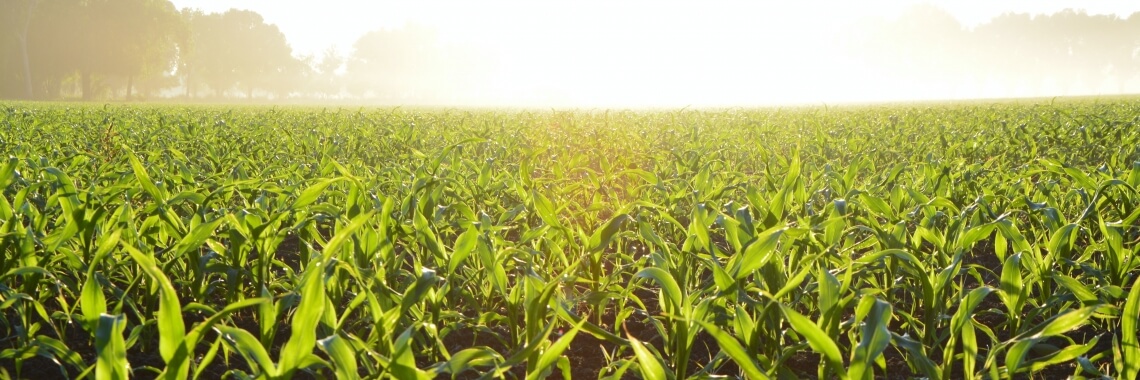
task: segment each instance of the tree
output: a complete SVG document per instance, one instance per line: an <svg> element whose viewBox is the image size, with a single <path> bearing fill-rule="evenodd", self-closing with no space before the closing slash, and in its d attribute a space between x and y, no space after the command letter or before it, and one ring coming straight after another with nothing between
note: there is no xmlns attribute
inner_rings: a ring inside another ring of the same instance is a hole
<svg viewBox="0 0 1140 380"><path fill-rule="evenodd" d="M14 0L0 4L0 14L4 15L0 20L5 24L0 29L0 52L3 52L3 57L0 61L0 69L4 73L0 80L0 97L6 93L10 96L21 95L28 98L33 97L33 88L30 61L28 55L28 39L30 27L38 0Z"/></svg>
<svg viewBox="0 0 1140 380"><path fill-rule="evenodd" d="M354 50L347 63L346 75L347 91L358 96L376 96L389 100L404 102L430 102L451 101L444 96L459 97L476 93L478 80L489 75L491 66L485 56L468 47L446 44L439 39L435 30L414 25L396 29L372 31L359 38L354 45Z"/></svg>
<svg viewBox="0 0 1140 380"><path fill-rule="evenodd" d="M935 93L944 93L967 79L970 74L962 67L971 60L966 53L970 35L953 16L942 9L929 5L920 5L909 8L896 19L865 23L861 27L867 29L867 36L857 37L861 58L878 67L894 81L887 86L903 90L905 95L928 96Z"/></svg>
<svg viewBox="0 0 1140 380"><path fill-rule="evenodd" d="M82 3L82 17L78 19L83 31L74 36L76 42L71 45L82 53L83 59L77 62L82 84L83 99L92 99L95 95L94 80L98 77L117 77L125 80L125 97L132 96L134 79L142 77L162 76L171 71L175 56L175 43L178 30L183 27L172 3L168 0L88 0Z"/></svg>
<svg viewBox="0 0 1140 380"><path fill-rule="evenodd" d="M354 45L354 51L348 65L348 74L351 78L349 91L359 96L376 95L386 98L422 98L436 79L430 74L436 71L440 59L438 39L434 30L413 25L398 29L372 31L360 37Z"/></svg>
<svg viewBox="0 0 1140 380"><path fill-rule="evenodd" d="M1140 12L1135 12L1128 17L1124 22L1122 36L1125 41L1118 49L1113 59L1113 68L1118 84L1118 91L1124 92L1129 81L1136 78L1140 71Z"/></svg>
<svg viewBox="0 0 1140 380"><path fill-rule="evenodd" d="M48 43L57 50L70 48L68 38L73 29L67 24L76 13L73 9L79 6L78 1L9 0L0 2L0 97L9 98L45 98L57 95L59 90L58 80L44 80L44 78L59 77L56 73L71 65L75 59L47 61L39 58L47 52Z"/></svg>
<svg viewBox="0 0 1140 380"><path fill-rule="evenodd" d="M30 69L28 74L33 88L30 98L52 99L60 97L63 82L77 72L80 62L86 59L84 51L77 46L82 42L77 39L82 35L86 25L83 4L80 0L40 1L31 16L31 20L28 25L27 40L27 56Z"/></svg>
<svg viewBox="0 0 1140 380"><path fill-rule="evenodd" d="M252 11L232 9L226 12L206 14L195 10L184 10L182 14L190 29L189 45L180 65L189 96L194 83L204 83L213 91L215 96L224 96L225 92L236 87L241 87L248 98L252 98L258 89L282 96L295 88L298 76L303 75L304 65L292 55L292 51L284 36L275 25L265 23L260 15Z"/></svg>
<svg viewBox="0 0 1140 380"><path fill-rule="evenodd" d="M341 56L335 47L330 47L324 51L319 61L313 61L311 64L313 77L312 78L310 88L314 93L329 96L336 96L340 94L343 88L340 71L344 66L346 62L345 58Z"/></svg>
<svg viewBox="0 0 1140 380"><path fill-rule="evenodd" d="M1044 62L1042 58L1047 50L1047 44L1041 43L1044 39L1036 34L1041 21L1034 19L1028 14L1005 13L974 29L975 41L979 46L974 53L979 57L979 61L988 73L989 79L1001 83L1006 95L1015 94L1019 83L1023 77L1040 77L1036 73L1043 69Z"/></svg>
<svg viewBox="0 0 1140 380"><path fill-rule="evenodd" d="M965 51L966 32L960 23L952 15L941 9L930 5L910 7L891 28L893 35L899 40L895 48L906 56L903 62L907 62L908 68L904 68L904 72L909 71L912 81L923 84L929 89L945 90L962 81L966 75L962 70L966 55L961 53Z"/></svg>

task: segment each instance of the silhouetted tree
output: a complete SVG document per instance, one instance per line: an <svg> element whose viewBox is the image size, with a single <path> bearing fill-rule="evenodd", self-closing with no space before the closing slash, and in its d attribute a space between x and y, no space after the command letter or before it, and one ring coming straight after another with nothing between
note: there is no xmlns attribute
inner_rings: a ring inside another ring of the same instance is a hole
<svg viewBox="0 0 1140 380"><path fill-rule="evenodd" d="M0 97L13 98L46 98L58 96L62 79L66 72L74 71L74 56L68 56L63 50L73 50L73 31L71 27L79 1L6 0L0 2Z"/></svg>
<svg viewBox="0 0 1140 380"><path fill-rule="evenodd" d="M1140 15L1125 21L1113 15L1090 15L1084 12L1068 9L1054 14L1037 16L1021 13L1002 14L970 30L966 30L949 14L933 6L915 6L895 20L885 20L871 24L869 36L860 40L864 59L885 71L911 88L932 87L944 90L959 83L994 83L1000 86L1004 95L1040 94L1043 87L1050 83L1063 93L1088 92L1098 90L1111 80L1115 80L1120 89L1140 71L1136 61L1140 54Z"/></svg>
<svg viewBox="0 0 1140 380"><path fill-rule="evenodd" d="M85 41L79 39L86 25L83 5L80 0L58 0L56 1L39 1L32 13L27 36L27 57L30 68L28 76L33 88L32 98L47 99L57 98L61 95L62 85L64 81L75 76L79 67L79 62L87 58L84 51L77 46Z"/></svg>
<svg viewBox="0 0 1140 380"><path fill-rule="evenodd" d="M481 55L471 49L460 46L447 44L440 40L435 30L415 25L410 25L396 29L372 31L359 38L354 45L354 50L347 63L347 90L353 95L365 97L374 96L389 100L429 102L444 101L442 97L476 91L474 83L489 72L487 60Z"/></svg>
<svg viewBox="0 0 1140 380"><path fill-rule="evenodd" d="M1116 52L1113 56L1113 71L1116 75L1119 87L1119 91L1123 92L1125 84L1140 75L1140 11L1130 15L1125 21L1123 26L1124 30L1121 37L1121 45L1116 47Z"/></svg>
<svg viewBox="0 0 1140 380"><path fill-rule="evenodd" d="M183 15L190 29L189 46L180 66L188 95L192 94L195 83L204 83L213 91L215 96L224 96L225 92L239 86L248 98L252 98L258 89L281 96L291 91L297 82L297 76L303 74L304 64L292 56L292 51L284 36L275 25L265 23L260 15L252 11L232 9L226 12L206 14L195 10L184 10Z"/></svg>
<svg viewBox="0 0 1140 380"><path fill-rule="evenodd" d="M72 46L81 53L82 59L76 62L80 74L84 99L90 99L95 95L94 81L96 77L116 77L125 80L126 97L132 97L134 79L142 77L165 75L171 71L176 54L175 39L178 29L182 27L174 7L168 0L88 0L81 3L82 17L78 18L79 31L74 36L76 43Z"/></svg>
<svg viewBox="0 0 1140 380"><path fill-rule="evenodd" d="M425 90L432 87L433 78L429 74L438 63L438 40L434 30L412 25L397 29L372 31L360 37L354 45L354 51L351 59L348 63L348 73L351 78L349 90L360 97L369 93L387 98L412 97L421 96Z"/></svg>
<svg viewBox="0 0 1140 380"><path fill-rule="evenodd" d="M987 80L999 82L1007 93L1013 93L1017 91L1020 76L1024 73L1035 72L1041 63L1040 58L1044 53L1042 45L1035 42L1034 20L1027 14L1005 13L973 29L975 41L980 42L971 53L976 55L981 65L987 72Z"/></svg>
<svg viewBox="0 0 1140 380"><path fill-rule="evenodd" d="M922 5L910 8L887 30L897 40L892 46L894 53L891 58L897 60L904 66L898 71L905 74L904 79L920 84L920 90L943 90L959 82L964 73L960 72L965 56L962 52L966 50L966 33L962 26L953 16L941 9L930 5Z"/></svg>
<svg viewBox="0 0 1140 380"><path fill-rule="evenodd" d="M110 94L127 98L181 85L188 98L209 91L221 98L234 89L245 99L261 95L279 98L293 94L374 97L401 102L447 102L446 96L478 98L478 86L491 75L490 62L483 53L462 45L445 43L432 29L416 26L374 31L360 36L347 56L332 50L302 59L295 57L282 32L253 11L231 9L220 14L188 9L177 12L169 0L0 0L0 97L50 99L75 96L90 99ZM1047 87L1066 93L1094 92L1114 84L1123 92L1140 77L1140 12L1125 19L1111 15L1090 15L1083 11L1067 10L1048 15L1003 14L968 30L951 15L934 6L920 5L903 12L898 18L862 21L852 35L836 38L856 46L846 53L862 57L865 68L849 70L848 75L868 74L865 82L907 92L895 95L946 94L962 86L997 86L1003 96L1037 94ZM841 47L821 44L814 49ZM887 83L873 81L884 77Z"/></svg>
<svg viewBox="0 0 1140 380"><path fill-rule="evenodd" d="M34 95L31 74L31 66L28 54L28 38L32 20L39 0L12 0L0 4L0 12L4 17L0 19L4 23L0 28L0 70L0 97L9 97L22 96L30 98Z"/></svg>
<svg viewBox="0 0 1140 380"><path fill-rule="evenodd" d="M317 94L323 94L329 96L337 96L342 92L343 86L342 77L339 71L345 66L346 59L340 55L335 48L330 47L324 51L319 61L314 60L311 63L313 77L311 78L310 89Z"/></svg>

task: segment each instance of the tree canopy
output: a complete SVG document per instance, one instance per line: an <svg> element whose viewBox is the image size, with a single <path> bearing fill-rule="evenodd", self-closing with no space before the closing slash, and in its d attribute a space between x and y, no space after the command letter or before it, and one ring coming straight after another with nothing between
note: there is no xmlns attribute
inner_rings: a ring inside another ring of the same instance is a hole
<svg viewBox="0 0 1140 380"><path fill-rule="evenodd" d="M446 43L430 28L412 25L400 28L375 30L361 36L346 55L332 48L317 56L297 56L280 30L253 11L233 9L215 14L193 9L177 10L169 0L6 0L0 3L0 98L37 99L126 99L155 96L196 98L279 99L294 97L333 98L349 97L404 102L444 101L458 93L477 98L490 78L490 58L476 48ZM850 44L844 47L874 70L888 74L895 87L947 91L967 87L997 86L1007 95L1038 93L1044 87L1063 93L1118 87L1140 79L1140 12L1126 18L1068 10L1049 15L1005 14L970 28L934 6L916 6L895 19L882 19L858 24L861 29L839 38Z"/></svg>
<svg viewBox="0 0 1140 380"><path fill-rule="evenodd" d="M303 65L294 55L284 36L275 25L265 23L260 15L252 11L232 9L226 12L206 14L196 10L183 10L183 17L189 26L190 32L186 50L180 66L182 79L187 88L186 94L193 97L199 85L204 85L213 92L213 97L224 96L226 92L239 87L247 98L252 98L257 89L280 97L290 92L290 87L298 76L303 74Z"/></svg>

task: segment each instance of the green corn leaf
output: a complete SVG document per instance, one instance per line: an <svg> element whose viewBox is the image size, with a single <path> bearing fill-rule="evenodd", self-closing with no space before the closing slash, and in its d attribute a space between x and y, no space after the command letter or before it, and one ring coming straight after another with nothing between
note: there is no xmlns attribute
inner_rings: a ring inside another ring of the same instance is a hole
<svg viewBox="0 0 1140 380"><path fill-rule="evenodd" d="M190 191L185 191L180 193L169 199L167 203L172 205L177 204L181 202L188 202L194 205L200 205L206 202L207 198L206 196L196 192Z"/></svg>
<svg viewBox="0 0 1140 380"><path fill-rule="evenodd" d="M126 326L126 318L122 315L110 315L104 314L99 317L95 333L95 348L96 352L95 379L100 380L112 380L127 379L129 374L129 364L127 360L126 345L122 335Z"/></svg>
<svg viewBox="0 0 1140 380"><path fill-rule="evenodd" d="M1098 335L1084 344L1072 344L1058 351L1041 358L1037 358L1031 361L1028 368L1029 372L1035 372L1040 371L1049 366L1059 364L1070 362L1088 353L1091 349L1095 347L1100 338Z"/></svg>
<svg viewBox="0 0 1140 380"><path fill-rule="evenodd" d="M656 184L660 182L656 175L648 171L640 169L628 169L621 172L620 174L634 176L642 179L648 184Z"/></svg>
<svg viewBox="0 0 1140 380"><path fill-rule="evenodd" d="M1027 339L1019 340L1010 347L1006 353L1005 362L1006 369L1010 374L1019 372L1021 365L1029 351L1040 339Z"/></svg>
<svg viewBox="0 0 1140 380"><path fill-rule="evenodd" d="M755 362L753 358L739 341L726 332L712 324L705 322L697 321L706 331L710 335L714 338L722 351L737 364L749 379L766 379L769 377L765 373ZM639 354L639 361L641 359Z"/></svg>
<svg viewBox="0 0 1140 380"><path fill-rule="evenodd" d="M55 177L60 185L60 193L59 200L63 216L67 218L71 218L76 210L80 209L81 205L77 196L78 192L75 187L74 182L67 174L57 168L51 167L44 169L45 172Z"/></svg>
<svg viewBox="0 0 1140 380"><path fill-rule="evenodd" d="M964 377L968 379L972 379L976 378L976 363L979 350L978 347L973 321L970 319L966 321L964 326L959 330L962 343L963 351L962 368ZM947 373L952 369L949 365L943 365ZM952 349L947 355L953 355ZM951 361L945 361L948 363Z"/></svg>
<svg viewBox="0 0 1140 380"><path fill-rule="evenodd" d="M259 319L262 321L277 321L277 309L273 302L264 302L259 305L258 310ZM260 323L260 329L261 341L263 345L269 345L272 341L276 327L274 323ZM261 297L267 299L273 299L272 295L266 287L262 287L261 292Z"/></svg>
<svg viewBox="0 0 1140 380"><path fill-rule="evenodd" d="M559 228L563 228L557 217L556 209L554 205L549 199L539 192L533 189L531 193L535 209L539 217L548 225Z"/></svg>
<svg viewBox="0 0 1140 380"><path fill-rule="evenodd" d="M1079 226L1076 224L1069 224L1064 226L1060 229L1053 233L1046 247L1051 254L1055 256L1066 257L1068 256L1072 246L1073 241L1076 237Z"/></svg>
<svg viewBox="0 0 1140 380"><path fill-rule="evenodd" d="M470 369L475 369L479 367L491 366L503 361L503 357L495 351L487 347L474 347L465 349L453 354L446 364L437 368L436 374L448 373L456 375Z"/></svg>
<svg viewBox="0 0 1140 380"><path fill-rule="evenodd" d="M895 212L888 203L883 200L883 199L866 194L861 194L860 199L867 207L871 211L879 215L890 217L894 215Z"/></svg>
<svg viewBox="0 0 1140 380"><path fill-rule="evenodd" d="M680 313L684 311L684 298L680 287L672 276L666 271L662 269L654 267L650 267L642 269L634 277L639 277L652 279L658 283L662 290L664 299L673 310L666 310L667 312Z"/></svg>
<svg viewBox="0 0 1140 380"><path fill-rule="evenodd" d="M1007 257L1003 265L999 289L1002 290L1000 294L1002 299L1010 313L1016 315L1020 315L1023 301L1024 288L1020 262L1021 258L1021 253Z"/></svg>
<svg viewBox="0 0 1140 380"><path fill-rule="evenodd" d="M7 220L11 219L14 215L14 211L12 208L12 206L7 199L7 197L0 197L0 220ZM4 190L1 187L0 190Z"/></svg>
<svg viewBox="0 0 1140 380"><path fill-rule="evenodd" d="M957 243L959 249L966 250L972 248L975 243L991 235L996 227L994 224L984 224L986 225L977 226L969 229L959 237Z"/></svg>
<svg viewBox="0 0 1140 380"><path fill-rule="evenodd" d="M270 302L266 298L251 298L229 304L221 310L213 313L206 320L195 325L185 336L181 344L175 352L171 359L167 361L167 367L158 378L174 380L186 378L187 374L186 370L191 358L191 354L206 331L213 329L215 324L236 311L249 307ZM207 354L203 361L198 363L198 368L194 376L196 379L202 375L202 366L207 365L213 354ZM187 312L195 308L193 303L182 311ZM216 353L217 340L210 351Z"/></svg>
<svg viewBox="0 0 1140 380"><path fill-rule="evenodd" d="M86 323L88 324L88 329L92 331L96 328L102 314L105 314L107 310L106 300L101 286L93 273L88 275L81 289L80 307Z"/></svg>
<svg viewBox="0 0 1140 380"><path fill-rule="evenodd" d="M176 352L182 344L186 333L185 325L182 316L182 307L177 293L172 284L155 262L153 256L147 255L128 245L124 245L131 257L136 261L141 269L159 285L159 307L157 319L159 334L159 351L165 362L170 363Z"/></svg>
<svg viewBox="0 0 1140 380"><path fill-rule="evenodd" d="M1140 320L1140 276L1134 282L1129 292L1123 309L1121 313L1121 329L1120 336L1122 365L1116 370L1121 374L1121 378L1138 378L1140 372L1140 332L1137 328L1138 320Z"/></svg>
<svg viewBox="0 0 1140 380"><path fill-rule="evenodd" d="M819 281L819 297L818 299L820 312L825 315L830 314L838 304L841 298L839 281L830 271L820 269Z"/></svg>
<svg viewBox="0 0 1140 380"><path fill-rule="evenodd" d="M576 335L581 329L583 322L579 322L579 324L575 325L572 329L567 332L546 349L539 358L537 363L534 367L534 371L527 374L527 380L533 380L544 377L543 373L559 359L564 351L568 348Z"/></svg>
<svg viewBox="0 0 1140 380"><path fill-rule="evenodd" d="M692 212L688 227L688 236L683 244L683 250L688 251L712 251L710 244L711 240L707 223L706 222L709 212L704 204L699 204Z"/></svg>
<svg viewBox="0 0 1140 380"><path fill-rule="evenodd" d="M204 333L211 329L224 318L242 309L265 304L272 304L271 299L265 298L248 298L243 300L228 304L223 309L218 311L209 317L204 321L196 324L186 336L184 340L185 346L190 347L196 346Z"/></svg>
<svg viewBox="0 0 1140 380"><path fill-rule="evenodd" d="M814 257L804 258L804 264L785 284L772 298L778 300L795 290L799 288L800 285L813 268L813 266L805 264L814 260Z"/></svg>
<svg viewBox="0 0 1140 380"><path fill-rule="evenodd" d="M512 367L530 359L537 361L537 357L535 354L547 341L549 336L553 331L556 323L552 323L545 324L545 327L541 327L541 331L533 335L521 349L516 350L513 354L502 361L497 365L495 370L486 372L480 379L490 379L502 377L504 373Z"/></svg>
<svg viewBox="0 0 1140 380"><path fill-rule="evenodd" d="M44 335L39 335L35 337L34 345L41 350L49 352L51 356L54 360L58 360L74 368L81 368L85 366L84 361L77 351L71 349L61 341Z"/></svg>
<svg viewBox="0 0 1140 380"><path fill-rule="evenodd" d="M792 155L792 161L789 166L788 171L785 175L783 181L783 189L788 189L792 188L800 177L801 165L799 156L799 152Z"/></svg>
<svg viewBox="0 0 1140 380"><path fill-rule="evenodd" d="M411 341L414 326L405 330L397 339L395 345L395 351L391 365L390 371L396 378L401 379L430 380L431 378L427 373L417 368L411 346Z"/></svg>
<svg viewBox="0 0 1140 380"><path fill-rule="evenodd" d="M1056 317L1046 323L1037 333L1032 335L1031 338L1055 336L1074 329L1084 324L1097 310L1099 306L1088 306L1080 309L1067 312Z"/></svg>
<svg viewBox="0 0 1140 380"><path fill-rule="evenodd" d="M88 269L86 278L81 290L80 306L89 330L93 331L101 314L106 313L107 309L105 296L102 291L102 287L96 276L96 267L110 252L119 242L122 230L116 230L110 234L103 237L94 255L92 260L88 265Z"/></svg>
<svg viewBox="0 0 1140 380"><path fill-rule="evenodd" d="M751 345L753 338L753 334L756 329L756 323L745 308L741 306L737 306L735 309L733 321L736 335L742 339L745 345Z"/></svg>
<svg viewBox="0 0 1140 380"><path fill-rule="evenodd" d="M822 355L827 364L837 371L841 370L844 366L840 351L835 342L817 325L809 319L788 307L781 305L781 309L791 326L808 341L809 346L817 353ZM841 378L847 378L846 374L839 373Z"/></svg>
<svg viewBox="0 0 1140 380"><path fill-rule="evenodd" d="M605 249L620 230L624 223L632 219L628 214L621 214L614 217L591 235L589 242L589 250L592 252L599 252Z"/></svg>
<svg viewBox="0 0 1140 380"><path fill-rule="evenodd" d="M670 380L672 377L667 376L665 369L655 355L638 340L632 336L628 336L629 341L637 359L641 372L642 377L646 380Z"/></svg>
<svg viewBox="0 0 1140 380"><path fill-rule="evenodd" d="M233 345L235 349L250 360L252 365L261 369L261 371L270 377L274 377L279 374L278 370L271 359L268 352L254 336L248 332L239 328L219 325L214 328Z"/></svg>
<svg viewBox="0 0 1140 380"><path fill-rule="evenodd" d="M299 210L315 202L320 195L331 185L337 182L348 180L344 177L336 177L322 180L310 186L301 192L290 207L293 210Z"/></svg>
<svg viewBox="0 0 1140 380"><path fill-rule="evenodd" d="M890 304L875 298L863 323L861 340L855 348L851 362L848 368L848 378L853 379L869 379L873 377L872 365L879 357L889 344L891 337L887 326L892 316L892 308Z"/></svg>
<svg viewBox="0 0 1140 380"><path fill-rule="evenodd" d="M330 259L338 254L341 246L346 240L350 240L355 231L365 225L375 213L375 211L370 211L357 216L350 223L342 228L338 228L335 234L323 248L319 263L327 263Z"/></svg>
<svg viewBox="0 0 1140 380"><path fill-rule="evenodd" d="M891 338L892 342L895 346L903 349L908 354L907 361L919 369L928 378L936 380L941 379L941 375L936 364L929 358L923 345L919 342L906 336L901 336L891 332Z"/></svg>
<svg viewBox="0 0 1140 380"><path fill-rule="evenodd" d="M744 248L744 253L734 258L733 262L735 269L730 271L736 280L742 279L763 266L771 259L780 237L788 229L784 227L775 227L759 234L753 242Z"/></svg>
<svg viewBox="0 0 1140 380"><path fill-rule="evenodd" d="M316 341L316 333L319 322L324 312L325 304L325 289L323 275L324 268L318 264L314 267L306 271L302 279L300 290L301 300L293 314L291 326L291 334L289 339L282 348L279 363L279 371L283 374L288 374L299 368L302 362L312 354Z"/></svg>
<svg viewBox="0 0 1140 380"><path fill-rule="evenodd" d="M31 266L26 266L12 269L0 276L0 280L7 280L14 277L33 275L48 276L52 276L52 273L41 267Z"/></svg>
<svg viewBox="0 0 1140 380"><path fill-rule="evenodd" d="M141 162L128 146L123 146L123 149L129 153L127 153L132 169L137 180L144 190L157 202L163 202L165 199L164 195L158 187L154 183Z"/></svg>
<svg viewBox="0 0 1140 380"><path fill-rule="evenodd" d="M174 254L171 259L177 258L199 247L208 239L212 236L216 228L227 220L224 218L219 218L210 222L198 224L191 229L189 234L185 235L175 246L173 249Z"/></svg>
<svg viewBox="0 0 1140 380"><path fill-rule="evenodd" d="M1067 332L1076 328L1083 324L1095 313L1099 306L1089 306L1070 311L1054 317L1010 340L1013 344L1006 353L1005 361L1007 370L1011 373L1017 372L1021 367L1030 350L1041 340Z"/></svg>
<svg viewBox="0 0 1140 380"><path fill-rule="evenodd" d="M122 233L122 229L116 229L116 230L102 237L90 263L89 272L94 270L94 266L103 260L120 241Z"/></svg>
<svg viewBox="0 0 1140 380"><path fill-rule="evenodd" d="M218 351L224 341L224 338L217 338L210 346L207 352L198 364L192 379L196 380L202 378L202 377L212 362L217 356Z"/></svg>
<svg viewBox="0 0 1140 380"><path fill-rule="evenodd" d="M329 357L334 365L335 372L338 379L358 379L357 364L355 356L355 349L347 342L337 334L334 334L318 341L319 346Z"/></svg>
<svg viewBox="0 0 1140 380"><path fill-rule="evenodd" d="M993 292L993 288L989 287L979 287L970 291L960 304L951 321L951 335L955 335L959 333L960 329L970 325L970 318L972 318L973 311L980 305L984 298Z"/></svg>
<svg viewBox="0 0 1140 380"><path fill-rule="evenodd" d="M711 258L708 261L709 267L713 273L713 278L719 292L729 292L736 285L736 280L724 269L716 258Z"/></svg>
<svg viewBox="0 0 1140 380"><path fill-rule="evenodd" d="M447 272L451 276L455 271L477 247L479 232L474 226L469 228L462 234L458 237L454 246L452 254L448 262Z"/></svg>
<svg viewBox="0 0 1140 380"><path fill-rule="evenodd" d="M1128 176L1127 181L1128 185L1134 188L1140 189L1140 161L1135 161L1137 162L1133 162L1132 167ZM0 186L1 188L4 182L0 181Z"/></svg>
<svg viewBox="0 0 1140 380"><path fill-rule="evenodd" d="M556 366L560 371L563 379L573 379L572 371L570 362L568 357L564 356L560 356L557 361Z"/></svg>
<svg viewBox="0 0 1140 380"><path fill-rule="evenodd" d="M596 338L602 339L608 342L623 346L629 345L627 340L618 336L607 330L602 328L582 317L572 314L563 307L554 307L555 311L558 317L568 323L575 325L582 323L582 330L592 335Z"/></svg>
<svg viewBox="0 0 1140 380"><path fill-rule="evenodd" d="M1053 279L1070 291L1078 300L1087 305L1098 302L1098 298L1095 292L1091 290L1079 281L1071 277L1058 273L1053 274Z"/></svg>
<svg viewBox="0 0 1140 380"><path fill-rule="evenodd" d="M637 364L637 361L625 359L621 359L614 362L619 363L621 365L608 376L598 379L601 380L616 380L625 379L624 375L633 364Z"/></svg>
<svg viewBox="0 0 1140 380"><path fill-rule="evenodd" d="M8 157L3 167L0 167L0 190L6 189L9 186L16 176L16 167L19 162L19 159L15 157Z"/></svg>
<svg viewBox="0 0 1140 380"><path fill-rule="evenodd" d="M404 293L403 297L400 301L400 309L401 313L406 312L422 300L427 291L437 284L438 278L435 271L430 269L425 268L421 270L421 274L416 280Z"/></svg>

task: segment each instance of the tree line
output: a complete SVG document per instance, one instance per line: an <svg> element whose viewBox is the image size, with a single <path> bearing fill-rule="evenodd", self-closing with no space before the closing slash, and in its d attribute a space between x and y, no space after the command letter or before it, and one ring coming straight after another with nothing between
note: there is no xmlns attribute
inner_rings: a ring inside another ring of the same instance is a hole
<svg viewBox="0 0 1140 380"><path fill-rule="evenodd" d="M222 13L208 13L195 9L178 9L168 0L5 0L0 3L0 99L133 99L166 97L231 99L342 98L439 101L458 96L478 97L494 65L493 59L474 47L447 45L429 28L412 26L370 32L360 37L346 56L331 48L318 56L300 56L293 51L282 32L253 11L232 9ZM1124 92L1126 85L1140 80L1140 12L1125 18L1068 10L1049 15L1004 14L978 26L965 27L949 14L932 6L917 6L895 19L878 19L859 24L835 46L869 63L867 67L889 74L895 85L935 89L996 86L1007 94L1036 93L1045 88L1060 92L1095 91L1113 87Z"/></svg>
<svg viewBox="0 0 1140 380"><path fill-rule="evenodd" d="M80 98L92 99L170 96L169 89L182 86L184 96L201 95L200 86L208 87L217 96L226 96L233 90L242 89L249 97L256 89L280 96L292 91L291 82L304 73L304 63L294 56L282 33L253 12L237 10L209 14L189 9L179 11L167 0L7 0L2 4L3 18L0 28L0 97L34 99Z"/></svg>
<svg viewBox="0 0 1140 380"><path fill-rule="evenodd" d="M966 28L951 15L933 6L915 6L895 20L877 22L863 29L849 46L879 70L890 73L897 82L946 90L967 86L978 87L989 86L1004 94L1078 93L1125 92L1127 86L1140 80L1140 11L1124 18L1113 15L1091 15L1081 11L1067 9L1053 14L1035 15L1020 13L1005 13L972 28Z"/></svg>
<svg viewBox="0 0 1140 380"><path fill-rule="evenodd" d="M443 60L456 58L440 53L464 49L445 49L430 29L413 27L391 30L379 30L362 35L349 58L331 48L318 57L296 55L277 26L267 23L257 12L233 9L219 13L208 13L195 9L177 9L169 0L5 0L0 3L0 99L132 99L161 97L210 98L254 98L277 99L292 97L391 97L408 91L389 91L385 88L407 88L406 82L458 81L470 68L449 69ZM418 86L424 88L411 96L441 96L429 86ZM454 78L442 77L438 73L451 70Z"/></svg>

